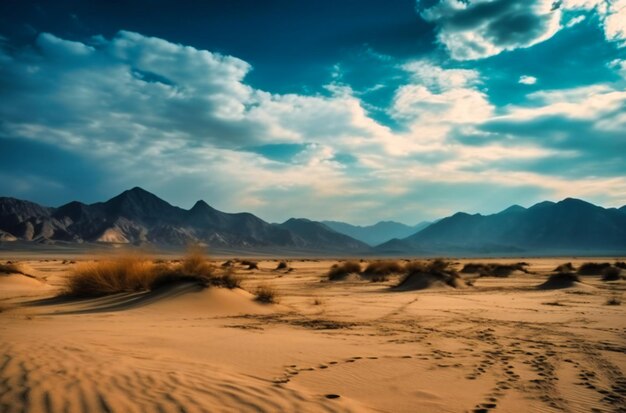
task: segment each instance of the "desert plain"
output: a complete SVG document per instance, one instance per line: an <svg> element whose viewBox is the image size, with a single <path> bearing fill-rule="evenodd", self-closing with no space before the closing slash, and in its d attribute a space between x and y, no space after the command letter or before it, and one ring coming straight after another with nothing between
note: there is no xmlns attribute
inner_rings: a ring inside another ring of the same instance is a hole
<svg viewBox="0 0 626 413"><path fill-rule="evenodd" d="M400 274L379 282L353 277L328 282L327 272L337 259L288 259L286 269L276 269L281 258L258 260L257 270L236 263L234 270L241 279L241 288L201 287L192 283L180 283L151 293L132 292L87 299L56 298L74 267L93 258L24 255L15 258L3 254L0 262L15 261L24 274L0 274L0 412L391 412L626 412L626 304L621 304L626 286L625 280L603 281L600 275L580 276L581 283L540 288L555 267L566 262L613 262L618 258L525 258L527 272L515 271L507 277L460 275L470 284L464 288L436 285L419 290L397 290ZM277 303L259 303L253 294L260 285L270 286L277 294ZM521 259L454 259L451 264L459 271L468 262L517 262ZM226 260L214 258L217 266Z"/></svg>

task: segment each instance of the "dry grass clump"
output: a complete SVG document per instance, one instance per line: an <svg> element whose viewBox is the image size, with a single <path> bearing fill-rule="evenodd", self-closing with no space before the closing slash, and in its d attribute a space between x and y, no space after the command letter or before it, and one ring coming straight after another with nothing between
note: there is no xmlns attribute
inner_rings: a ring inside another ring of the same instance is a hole
<svg viewBox="0 0 626 413"><path fill-rule="evenodd" d="M521 271L527 273L529 272L525 267L529 265L524 262L519 262L514 264L488 263L490 264L480 263L468 263L461 269L460 273L476 273L483 277L489 276L498 277L507 277L516 271Z"/></svg>
<svg viewBox="0 0 626 413"><path fill-rule="evenodd" d="M616 261L614 264L615 267L626 270L626 262L620 261Z"/></svg>
<svg viewBox="0 0 626 413"><path fill-rule="evenodd" d="M545 282L538 286L538 288L543 289L557 289L573 287L582 280L576 274L569 272L560 272L550 275Z"/></svg>
<svg viewBox="0 0 626 413"><path fill-rule="evenodd" d="M277 291L272 287L268 285L259 285L255 291L256 300L262 303L274 304L279 302L278 295Z"/></svg>
<svg viewBox="0 0 626 413"><path fill-rule="evenodd" d="M575 268L571 262L566 262L568 263L561 264L554 269L553 272L561 273L574 272L575 270Z"/></svg>
<svg viewBox="0 0 626 413"><path fill-rule="evenodd" d="M608 267L603 270L602 275L602 281L615 281L620 280L621 270L620 268L616 267Z"/></svg>
<svg viewBox="0 0 626 413"><path fill-rule="evenodd" d="M239 263L241 263L241 265L249 267L246 269L250 270L254 270L258 269L258 263L255 261L247 260L243 260Z"/></svg>
<svg viewBox="0 0 626 413"><path fill-rule="evenodd" d="M396 287L397 289L410 290L416 290L434 287L438 285L446 285L455 288L463 287L466 285L454 269L451 262L439 259L428 262L415 261L407 263L405 267L406 272Z"/></svg>
<svg viewBox="0 0 626 413"><path fill-rule="evenodd" d="M351 274L359 274L361 270L361 266L359 262L355 261L346 261L339 264L334 264L330 269L328 273L328 280L333 281L340 280L345 278Z"/></svg>
<svg viewBox="0 0 626 413"><path fill-rule="evenodd" d="M82 263L76 266L71 273L65 284L64 295L76 297L92 297L123 292L128 292L148 290L155 278L155 271L156 265L144 257L137 255L128 254L94 262Z"/></svg>
<svg viewBox="0 0 626 413"><path fill-rule="evenodd" d="M280 261L275 269L276 270L287 270L289 267L286 261Z"/></svg>
<svg viewBox="0 0 626 413"><path fill-rule="evenodd" d="M380 261L374 261L369 263L363 272L363 275L368 276L375 276L382 277L400 273L404 271L404 267L398 261L390 260L382 260Z"/></svg>
<svg viewBox="0 0 626 413"><path fill-rule="evenodd" d="M241 281L229 270L218 275L215 267L207 258L201 250L195 249L189 251L185 257L174 264L170 265L164 263L156 264L147 257L137 254L126 254L94 262L80 264L73 269L71 275L66 281L63 295L74 297L94 297L124 292L147 291L155 290L168 285L185 282L191 282L198 283L206 287L213 286L229 288L239 288Z"/></svg>
<svg viewBox="0 0 626 413"><path fill-rule="evenodd" d="M22 274L22 270L20 269L19 265L16 264L11 262L6 262L8 263L0 264L0 274Z"/></svg>
<svg viewBox="0 0 626 413"><path fill-rule="evenodd" d="M606 303L605 304L607 305L611 305L616 306L621 305L621 300L617 297L613 297L609 299L608 299Z"/></svg>
<svg viewBox="0 0 626 413"><path fill-rule="evenodd" d="M590 262L582 264L578 270L578 274L583 275L600 275L603 271L611 266L611 264L607 262L602 263Z"/></svg>

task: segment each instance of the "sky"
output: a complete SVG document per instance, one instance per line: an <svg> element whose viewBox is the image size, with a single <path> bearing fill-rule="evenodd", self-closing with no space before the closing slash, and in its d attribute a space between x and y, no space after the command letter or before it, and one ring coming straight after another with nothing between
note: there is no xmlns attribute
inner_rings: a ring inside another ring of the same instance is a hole
<svg viewBox="0 0 626 413"><path fill-rule="evenodd" d="M460 212L494 213L516 203L527 207L539 201L576 197L604 206L626 205L626 0L354 0L104 1L45 1L7 0L0 2L0 196L11 196L55 207L76 199L88 203L105 200L137 185L176 205L189 209L199 198L226 212L249 211L273 223L293 217L339 220L362 225L390 219L411 224Z"/></svg>

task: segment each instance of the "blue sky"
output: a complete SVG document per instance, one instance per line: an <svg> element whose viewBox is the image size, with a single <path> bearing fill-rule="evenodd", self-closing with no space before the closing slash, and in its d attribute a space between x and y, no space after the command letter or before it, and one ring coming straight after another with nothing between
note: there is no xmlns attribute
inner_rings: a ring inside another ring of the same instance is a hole
<svg viewBox="0 0 626 413"><path fill-rule="evenodd" d="M226 2L156 1L75 1L35 2L11 0L0 3L0 194L57 206L75 199L87 202L103 200L133 186L141 186L176 205L189 208L199 197L224 212L250 211L272 222L295 216L366 224L389 218L410 224L460 211L490 213L514 204L529 205L542 200L577 197L607 206L626 205L626 0L526 0L268 1L234 0Z"/></svg>

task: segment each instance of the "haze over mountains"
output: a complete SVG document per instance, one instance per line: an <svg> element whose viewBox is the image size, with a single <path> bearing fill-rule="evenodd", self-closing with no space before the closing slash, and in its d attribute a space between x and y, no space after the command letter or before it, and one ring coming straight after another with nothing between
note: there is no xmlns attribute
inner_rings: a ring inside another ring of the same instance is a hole
<svg viewBox="0 0 626 413"><path fill-rule="evenodd" d="M25 241L35 243L72 243L151 244L159 246L184 246L190 243L203 243L214 248L233 249L252 252L256 249L277 248L302 252L325 252L350 255L364 254L423 255L473 255L490 254L507 255L586 254L626 252L626 207L606 209L580 200L569 198L556 203L546 201L526 209L516 205L496 214L489 215L458 213L431 224L421 223L414 227L390 221L362 227L334 221L317 222L302 218L292 218L281 224L271 224L249 213L230 214L216 210L202 200L188 210L177 207L140 188L133 188L105 202L86 204L74 201L55 209L12 198L0 198L0 242Z"/></svg>

